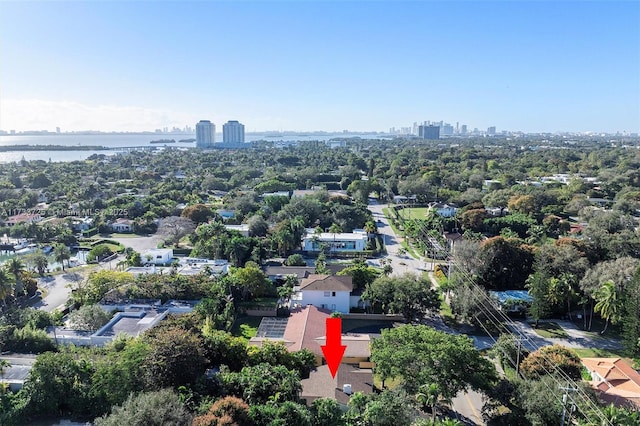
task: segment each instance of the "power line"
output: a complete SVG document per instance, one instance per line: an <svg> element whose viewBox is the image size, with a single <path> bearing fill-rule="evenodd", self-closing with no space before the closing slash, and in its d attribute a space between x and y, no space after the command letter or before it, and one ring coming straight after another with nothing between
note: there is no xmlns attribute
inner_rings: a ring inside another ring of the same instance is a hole
<svg viewBox="0 0 640 426"><path fill-rule="evenodd" d="M531 338L520 331L513 320L504 313L489 296L486 291L477 284L472 276L460 268L457 273L463 278L463 283L468 285L481 312L495 329L511 336L518 340L519 344L524 341L528 343L534 350L541 349ZM559 381L559 377L571 385L572 389L576 389L575 393L581 400L587 406L595 413L604 424L612 424L600 409L584 390L577 386L575 381L564 371L555 365L556 364L542 353L541 358L555 371L551 371L542 363L538 363L545 373L555 381L558 387L568 387ZM440 256L444 254L446 259L452 260L451 254L447 248L437 246L428 243L431 252ZM418 220L413 223L419 227L420 235L429 236L429 231L423 222ZM498 341L485 326L475 313L474 318L494 342ZM507 357L519 373L519 361ZM580 406L572 399L572 403L580 410ZM581 410L582 416L587 417L587 413ZM563 418L565 406L563 402ZM451 261L450 268L454 265Z"/></svg>

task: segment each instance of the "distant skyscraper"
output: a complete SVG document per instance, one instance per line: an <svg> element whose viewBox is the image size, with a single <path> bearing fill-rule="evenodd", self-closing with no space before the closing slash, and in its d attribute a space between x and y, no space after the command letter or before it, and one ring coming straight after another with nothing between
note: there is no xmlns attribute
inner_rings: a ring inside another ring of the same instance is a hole
<svg viewBox="0 0 640 426"><path fill-rule="evenodd" d="M492 126L487 129L487 133L490 135L495 135L496 133L496 127L494 126Z"/></svg>
<svg viewBox="0 0 640 426"><path fill-rule="evenodd" d="M223 143L245 143L245 132L244 125L235 120L231 120L223 125Z"/></svg>
<svg viewBox="0 0 640 426"><path fill-rule="evenodd" d="M468 131L466 123L465 125L464 123L461 127L461 134L466 135Z"/></svg>
<svg viewBox="0 0 640 426"><path fill-rule="evenodd" d="M439 139L440 131L440 127L431 125L421 125L418 129L419 137L424 139L435 140Z"/></svg>
<svg viewBox="0 0 640 426"><path fill-rule="evenodd" d="M196 148L212 148L215 141L215 124L208 120L202 120L196 124Z"/></svg>

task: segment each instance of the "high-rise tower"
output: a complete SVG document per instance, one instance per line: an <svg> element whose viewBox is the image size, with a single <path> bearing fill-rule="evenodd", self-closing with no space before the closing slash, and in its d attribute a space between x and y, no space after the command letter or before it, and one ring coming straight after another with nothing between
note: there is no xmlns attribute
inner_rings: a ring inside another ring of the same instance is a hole
<svg viewBox="0 0 640 426"><path fill-rule="evenodd" d="M235 120L231 120L223 125L223 143L245 143L245 132L244 125Z"/></svg>
<svg viewBox="0 0 640 426"><path fill-rule="evenodd" d="M212 148L215 141L215 124L208 120L202 120L196 124L196 148Z"/></svg>

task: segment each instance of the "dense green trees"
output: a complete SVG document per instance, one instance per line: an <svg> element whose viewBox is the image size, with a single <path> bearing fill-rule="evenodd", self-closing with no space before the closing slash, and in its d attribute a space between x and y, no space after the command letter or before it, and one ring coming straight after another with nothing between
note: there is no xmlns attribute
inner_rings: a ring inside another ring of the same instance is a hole
<svg viewBox="0 0 640 426"><path fill-rule="evenodd" d="M558 370L562 371L565 375L575 380L581 379L581 371L582 365L578 356L572 350L559 345L552 345L550 346L545 346L531 353L523 359L520 365L520 370L525 377L532 379L536 379L546 375L556 375Z"/></svg>
<svg viewBox="0 0 640 426"><path fill-rule="evenodd" d="M111 314L107 312L95 303L94 305L83 305L77 310L72 312L69 316L69 322L75 329L79 330L96 331L108 322L111 317Z"/></svg>
<svg viewBox="0 0 640 426"><path fill-rule="evenodd" d="M294 401L298 401L298 396L301 389L300 378L297 372L289 370L285 367L277 365L275 366L269 364L263 363L253 366L245 367L239 372L223 372L221 375L221 381L227 393L241 398L250 405L267 403L275 398L275 402Z"/></svg>
<svg viewBox="0 0 640 426"><path fill-rule="evenodd" d="M453 398L458 392L468 386L480 390L488 390L496 379L496 373L493 364L482 357L473 344L472 340L465 336L450 335L422 325L413 326L407 325L382 331L382 337L373 341L371 359L376 364L375 371L383 380L394 378L399 380L408 391L415 392L424 384L438 384L442 397Z"/></svg>
<svg viewBox="0 0 640 426"><path fill-rule="evenodd" d="M149 351L142 364L142 372L146 386L150 389L161 389L165 387L176 387L194 382L196 378L203 374L207 363L203 341L199 335L171 325L163 324L148 331L143 340L149 345Z"/></svg>
<svg viewBox="0 0 640 426"><path fill-rule="evenodd" d="M363 300L369 301L373 307L379 309L383 312L388 313L402 314L408 322L416 318L420 318L430 311L439 308L440 304L440 293L435 289L431 288L431 283L428 278L421 278L413 274L407 273L400 277L391 277L385 276L378 278L367 286L362 296Z"/></svg>
<svg viewBox="0 0 640 426"><path fill-rule="evenodd" d="M191 425L191 415L186 409L179 396L174 391L167 389L151 392L144 392L137 395L132 394L121 406L117 406L110 415L95 419L96 426L119 426L125 424L133 426L187 426Z"/></svg>

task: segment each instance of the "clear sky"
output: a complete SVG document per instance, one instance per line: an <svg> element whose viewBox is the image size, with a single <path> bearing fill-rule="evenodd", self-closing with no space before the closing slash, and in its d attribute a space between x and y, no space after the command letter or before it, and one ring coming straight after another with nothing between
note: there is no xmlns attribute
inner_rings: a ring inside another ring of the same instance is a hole
<svg viewBox="0 0 640 426"><path fill-rule="evenodd" d="M383 131L425 120L465 124L482 129L495 125L498 130L640 132L640 2L552 1L459 2L455 1L352 1L220 2L117 1L47 2L0 0L0 129L39 129L130 131L189 125L210 118L218 127L231 118L243 122L248 131L274 130Z"/></svg>

